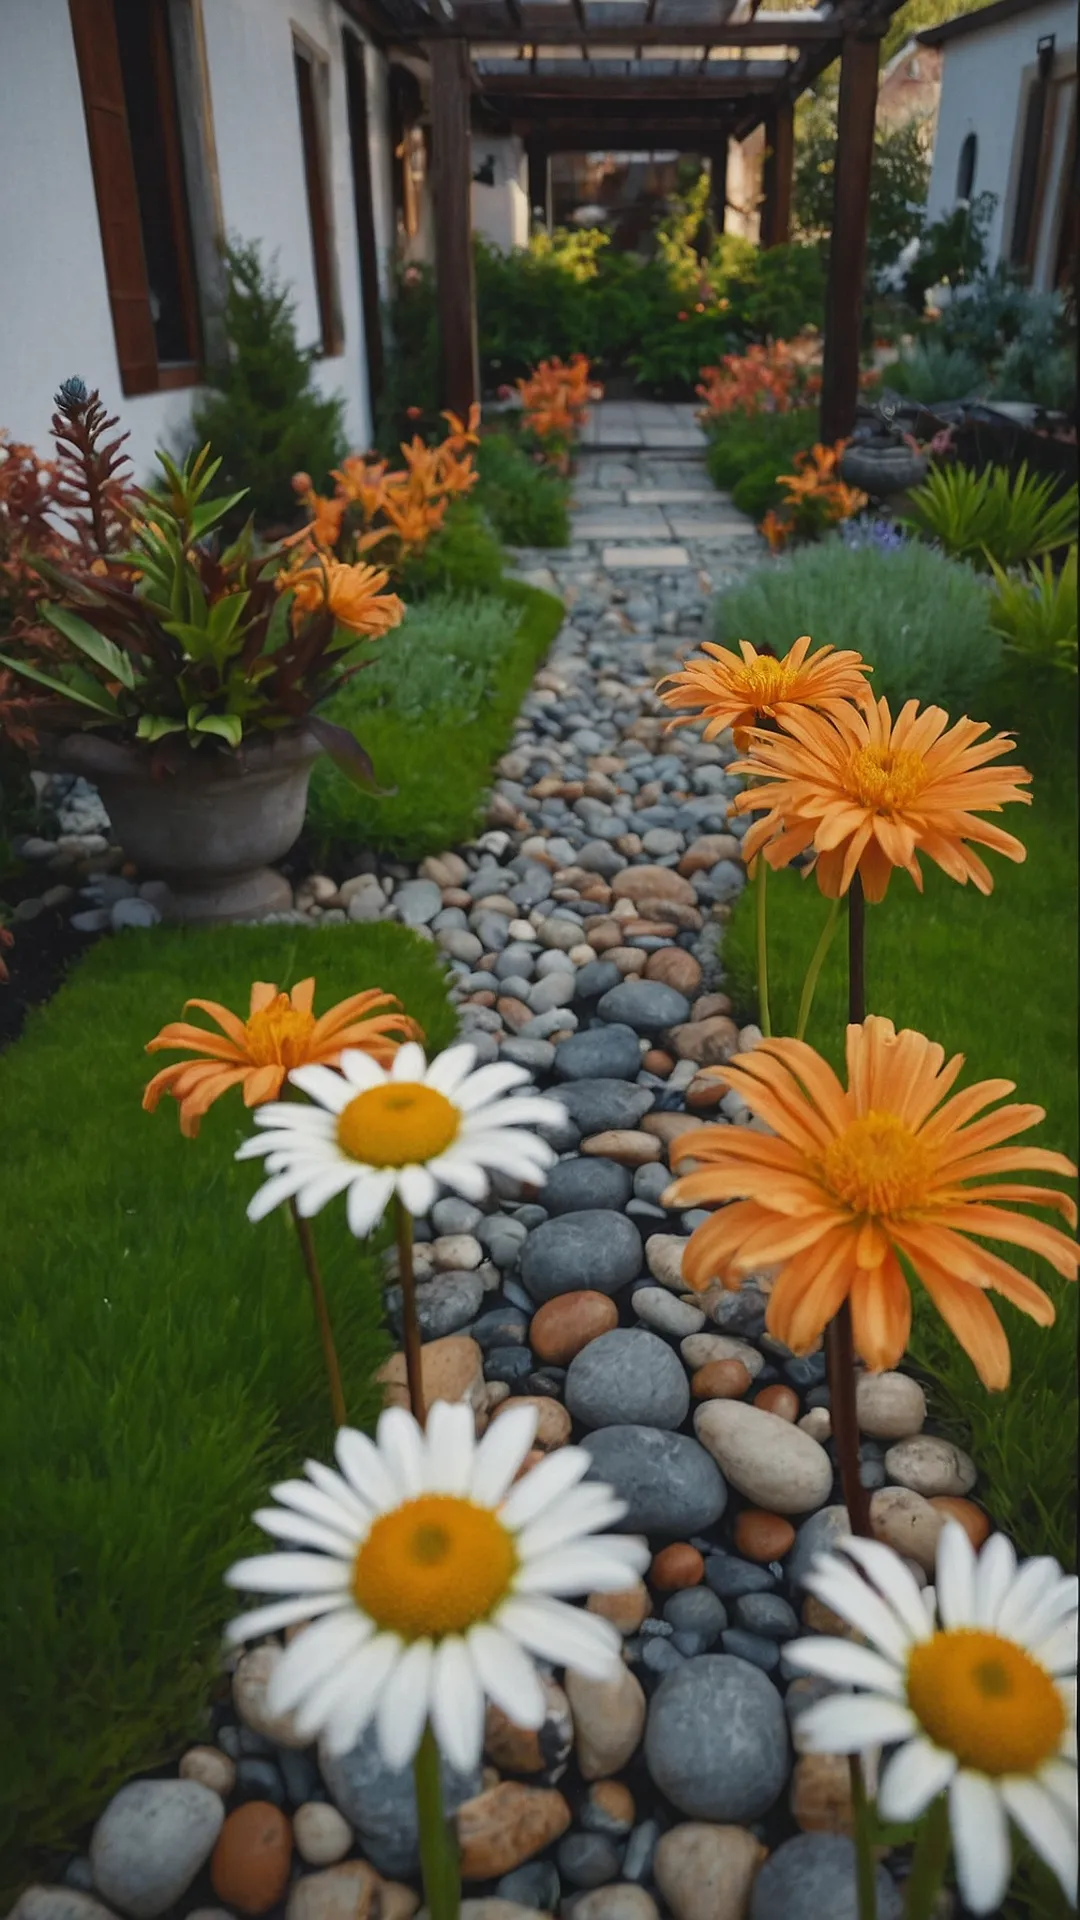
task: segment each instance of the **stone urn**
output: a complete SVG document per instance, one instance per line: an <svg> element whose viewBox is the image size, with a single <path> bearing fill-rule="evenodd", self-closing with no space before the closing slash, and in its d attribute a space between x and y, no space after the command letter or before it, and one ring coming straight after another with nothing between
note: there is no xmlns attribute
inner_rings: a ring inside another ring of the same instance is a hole
<svg viewBox="0 0 1080 1920"><path fill-rule="evenodd" d="M147 747L112 742L89 733L68 736L58 743L55 763L92 779L99 789L117 841L146 878L163 878L170 890L160 905L165 919L189 924L257 919L293 906L290 885L270 864L286 855L302 831L311 766L322 750L314 735L303 728L290 728L272 736L259 736L238 750L190 749L178 766L154 765Z"/></svg>
<svg viewBox="0 0 1080 1920"><path fill-rule="evenodd" d="M905 442L891 407L879 406L869 424L856 430L840 458L839 473L844 483L878 499L906 492L925 478L929 463L927 458Z"/></svg>

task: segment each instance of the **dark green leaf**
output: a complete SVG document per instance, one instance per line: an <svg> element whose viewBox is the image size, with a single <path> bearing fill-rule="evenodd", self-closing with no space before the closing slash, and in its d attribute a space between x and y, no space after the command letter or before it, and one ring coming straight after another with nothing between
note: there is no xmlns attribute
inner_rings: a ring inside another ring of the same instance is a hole
<svg viewBox="0 0 1080 1920"><path fill-rule="evenodd" d="M310 714L306 724L341 772L355 785L379 797L388 797L397 792L395 788L383 789L376 784L374 768L369 756L351 731L335 723Z"/></svg>
<svg viewBox="0 0 1080 1920"><path fill-rule="evenodd" d="M67 607L43 602L42 611L48 620L68 641L91 659L113 678L120 681L128 690L133 690L135 685L134 667L130 658L111 641Z"/></svg>

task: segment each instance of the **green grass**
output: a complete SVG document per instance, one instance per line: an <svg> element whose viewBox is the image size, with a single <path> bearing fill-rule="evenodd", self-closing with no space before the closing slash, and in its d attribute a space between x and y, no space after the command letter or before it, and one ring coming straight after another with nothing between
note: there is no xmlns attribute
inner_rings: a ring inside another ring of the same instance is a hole
<svg viewBox="0 0 1080 1920"><path fill-rule="evenodd" d="M413 860L467 840L480 826L494 763L507 746L521 699L563 621L562 603L550 595L511 580L501 580L495 594L466 599L434 596L411 607L404 626L378 644L375 664L356 676L327 712L354 729L373 759L380 787L396 789L381 799L358 791L325 759L316 765L311 784L306 828L320 860L367 845Z"/></svg>
<svg viewBox="0 0 1080 1920"><path fill-rule="evenodd" d="M967 1057L961 1084L1000 1076L1016 1081L1019 1099L1045 1106L1047 1118L1027 1139L1076 1156L1077 1019L1076 764L1065 733L1067 713L1055 746L1055 763L1042 773L1033 730L1020 729L1021 756L1037 772L1031 810L1010 808L1006 824L1025 841L1028 859L1019 867L990 855L995 887L989 898L950 881L926 860L923 897L902 872L893 877L885 903L867 910L867 1006ZM1075 1563L1077 1289L1020 1249L1002 1247L1001 1252L1045 1287L1058 1307L1057 1323L1045 1331L995 1297L1013 1351L1013 1383L1003 1395L986 1393L970 1363L918 1292L912 1355L931 1386L933 1418L972 1452L979 1468L978 1495L1022 1554L1051 1552L1068 1566ZM768 879L770 991L774 1032L793 1032L802 979L827 910L814 882L789 870ZM842 921L819 984L806 1037L840 1069L846 1005L845 941ZM724 962L740 1011L756 1007L752 887L741 898L724 939Z"/></svg>
<svg viewBox="0 0 1080 1920"><path fill-rule="evenodd" d="M487 515L500 539L512 546L565 547L569 542L569 482L550 468L537 464L510 432L484 434L476 453L476 464L481 480L472 498Z"/></svg>
<svg viewBox="0 0 1080 1920"><path fill-rule="evenodd" d="M140 1110L142 1087L163 1056L145 1056L143 1045L194 993L245 1010L251 980L317 976L316 1010L369 985L390 983L438 1048L455 1028L437 952L401 927L381 926L304 931L286 927L128 933L96 946L0 1062L0 1109L5 1113L0 1304L0 1444L9 1496L0 1602L6 1705L0 1787L0 1888L32 1872L39 1849L69 1844L126 1776L153 1766L204 1726L221 1629L237 1605L222 1584L223 1569L258 1538L247 1519L277 1477L298 1469L307 1453L329 1457L332 1432L309 1295L285 1213L252 1227L243 1210L261 1175L232 1156L253 1127L234 1091L209 1114L196 1141L183 1140L171 1098L152 1117ZM386 1353L374 1258L349 1238L340 1204L315 1223L352 1420L369 1422L377 1408L371 1373Z"/></svg>

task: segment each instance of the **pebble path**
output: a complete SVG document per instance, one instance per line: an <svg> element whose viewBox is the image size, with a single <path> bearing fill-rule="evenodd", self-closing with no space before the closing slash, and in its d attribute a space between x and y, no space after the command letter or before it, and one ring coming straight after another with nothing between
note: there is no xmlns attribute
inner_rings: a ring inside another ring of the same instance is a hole
<svg viewBox="0 0 1080 1920"><path fill-rule="evenodd" d="M525 702L493 791L487 829L471 847L299 891L296 918L402 919L436 941L453 968L463 1030L483 1060L514 1059L567 1114L550 1136L561 1157L538 1195L503 1178L483 1208L446 1196L416 1228L426 1393L470 1402L480 1428L524 1396L538 1407L540 1451L578 1441L628 1503L625 1529L647 1533L654 1556L645 1580L628 1594L592 1598L624 1634L625 1668L610 1685L550 1677L546 1726L527 1735L490 1711L483 1771L453 1781L469 1920L821 1920L855 1920L847 1762L791 1754L791 1725L827 1683L790 1675L784 1641L830 1621L802 1584L812 1555L844 1529L821 1352L798 1358L764 1332L768 1275L735 1292L688 1293L680 1276L685 1241L703 1214L665 1209L670 1143L689 1127L747 1122L739 1099L699 1071L757 1043L757 1028L737 1026L719 983L718 940L744 879L728 742L705 745L694 728L668 733L652 687L703 638L710 596L761 559L758 536L709 486L695 445L618 447L618 428L579 461L572 546L564 552L517 555L520 574L563 595L568 619ZM266 1683L281 1650L269 1641L234 1662L230 1695L172 1777L132 1782L114 1797L57 1885L24 1893L13 1920L224 1920L228 1914L284 1914L284 1920L408 1920L420 1903L410 1777L388 1774L368 1737L342 1761L324 1760L266 1707ZM926 1432L922 1387L900 1373L860 1378L861 1463L875 1526L925 1581L947 1512L981 1540L990 1525L970 1496L977 1471L963 1450ZM899 1920L903 1861L878 1867L879 1920ZM384 1369L390 1397L405 1398L402 1355ZM392 1326L401 1310L389 1255L387 1301Z"/></svg>

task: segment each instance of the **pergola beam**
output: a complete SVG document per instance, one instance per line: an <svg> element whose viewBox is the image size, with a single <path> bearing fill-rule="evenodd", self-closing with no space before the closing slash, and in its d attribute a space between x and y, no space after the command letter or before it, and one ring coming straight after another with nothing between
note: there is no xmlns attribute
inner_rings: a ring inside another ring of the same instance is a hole
<svg viewBox="0 0 1080 1920"><path fill-rule="evenodd" d="M786 243L789 239L794 155L794 109L790 99L778 98L771 103L765 114L766 149L762 180L763 192L760 233L762 249L769 249Z"/></svg>
<svg viewBox="0 0 1080 1920"><path fill-rule="evenodd" d="M471 234L471 176L470 81L467 49L464 40L438 39L429 43L435 228L436 280L444 404L464 419L480 395L473 254Z"/></svg>
<svg viewBox="0 0 1080 1920"><path fill-rule="evenodd" d="M640 108L642 121L663 116L666 109L684 102L699 106L710 101L740 99L753 94L774 95L780 78L774 74L732 76L724 79L674 78L663 80L639 76L606 78L601 92L596 81L587 75L551 75L538 72L512 76L475 74L476 85L487 100L538 101L549 100L563 104L577 102L595 114L606 102L633 103Z"/></svg>
<svg viewBox="0 0 1080 1920"><path fill-rule="evenodd" d="M551 46L568 47L587 43L590 48L685 48L687 59L694 59L702 48L721 46L741 47L778 46L802 47L829 42L841 43L844 22L838 18L820 18L810 14L796 22L789 17L773 25L768 14L747 21L693 25L646 20L626 27L604 24L585 27L569 23L547 31L527 23L514 32L508 32L504 23L470 18L465 11L457 21L459 30L475 49L486 43L527 48Z"/></svg>

